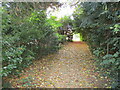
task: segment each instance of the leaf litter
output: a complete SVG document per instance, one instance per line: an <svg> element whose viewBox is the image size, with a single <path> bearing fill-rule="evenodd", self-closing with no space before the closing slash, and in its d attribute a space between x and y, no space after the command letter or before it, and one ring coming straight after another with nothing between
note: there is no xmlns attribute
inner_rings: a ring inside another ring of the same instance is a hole
<svg viewBox="0 0 120 90"><path fill-rule="evenodd" d="M25 70L20 76L19 78L11 78L10 81L12 83L12 87L15 88L34 88L38 87L45 88L105 88L109 87L110 89L110 79L104 76L101 76L100 72L94 70L98 67L95 66L95 60L93 59L93 55L91 54L88 46L86 43L82 42L78 43L72 42L67 44L55 54L51 54L39 60L34 61L32 65L31 65L27 68Z"/></svg>

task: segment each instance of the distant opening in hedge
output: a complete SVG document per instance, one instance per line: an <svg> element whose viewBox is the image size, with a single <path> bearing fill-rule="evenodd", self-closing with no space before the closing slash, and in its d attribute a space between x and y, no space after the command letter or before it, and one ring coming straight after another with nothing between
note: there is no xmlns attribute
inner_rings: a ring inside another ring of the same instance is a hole
<svg viewBox="0 0 120 90"><path fill-rule="evenodd" d="M82 37L80 33L74 33L73 36L73 41L82 41Z"/></svg>

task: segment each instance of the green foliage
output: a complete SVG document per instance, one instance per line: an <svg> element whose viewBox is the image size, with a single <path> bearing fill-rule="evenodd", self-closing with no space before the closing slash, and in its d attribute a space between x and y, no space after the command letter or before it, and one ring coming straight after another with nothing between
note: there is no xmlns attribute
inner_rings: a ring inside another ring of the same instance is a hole
<svg viewBox="0 0 120 90"><path fill-rule="evenodd" d="M50 22L46 17L46 15L45 10L35 10L31 8L30 7L29 14L24 13L26 9L27 13L28 12L26 8L23 13L21 11L19 15L19 10L23 7L20 7L26 5L25 3L7 3L3 3L2 15L2 31L3 39L2 48L3 64L1 74L3 77L8 76L11 74L16 75L20 73L23 69L23 68L28 67L31 63L32 65L32 61L50 53L52 53L58 50L59 49L58 45L59 41L59 38L56 36L54 31L60 26L58 22L53 20L52 22L54 23L53 28L50 23ZM18 12L14 7L18 8L19 9ZM15 13L10 13L10 12L14 12ZM28 3L26 4L30 4L32 3ZM18 13L15 15L13 14ZM9 4L9 8L8 5L8 4ZM14 11L15 9L16 11Z"/></svg>
<svg viewBox="0 0 120 90"><path fill-rule="evenodd" d="M77 7L75 12L73 16L74 16L74 28L76 28L76 31L81 33L85 41L90 45L90 49L92 50L93 54L95 54L98 59L96 59L100 67L105 69L109 71L110 72L106 74L115 80L112 82L115 82L112 87L117 87L118 85L118 72L120 69L120 33L120 17L119 19L120 11L120 7L118 2L101 3L97 3L93 2L89 3L85 2L87 3L82 3ZM104 70L103 74L105 72Z"/></svg>
<svg viewBox="0 0 120 90"><path fill-rule="evenodd" d="M56 16L52 16L47 20L48 24L50 24L55 31L57 31L59 27L63 26L61 25L63 24L58 21Z"/></svg>
<svg viewBox="0 0 120 90"><path fill-rule="evenodd" d="M55 35L58 39L58 41L62 43L66 41L66 35L61 35L58 33L55 34Z"/></svg>
<svg viewBox="0 0 120 90"><path fill-rule="evenodd" d="M73 22L72 24L72 19L70 19L70 16L65 16L59 19L59 20L63 25L61 26L65 26L68 25L68 24L72 26Z"/></svg>

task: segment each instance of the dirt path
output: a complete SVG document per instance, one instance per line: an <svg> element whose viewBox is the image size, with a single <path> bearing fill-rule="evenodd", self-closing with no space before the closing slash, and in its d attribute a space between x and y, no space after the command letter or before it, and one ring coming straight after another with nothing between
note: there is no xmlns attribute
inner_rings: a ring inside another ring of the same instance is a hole
<svg viewBox="0 0 120 90"><path fill-rule="evenodd" d="M94 64L94 60L91 59L93 58L89 50L87 45L84 43L83 42L77 43L73 42L75 43L69 43L59 50L59 52L55 54L49 55L46 57L42 59L44 60L35 61L33 65L26 69L26 72L22 73L20 77L21 78L15 78L11 80L12 86L15 87L34 87L51 88L98 88L96 87L101 88L109 87L109 79L106 77L101 76L99 72L94 72L95 68L96 68Z"/></svg>

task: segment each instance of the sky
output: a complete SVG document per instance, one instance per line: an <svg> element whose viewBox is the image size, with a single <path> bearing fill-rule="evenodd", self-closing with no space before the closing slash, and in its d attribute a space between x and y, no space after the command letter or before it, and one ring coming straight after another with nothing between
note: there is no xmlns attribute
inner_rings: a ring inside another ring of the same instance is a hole
<svg viewBox="0 0 120 90"><path fill-rule="evenodd" d="M57 16L55 17L60 18L66 16L71 16L71 19L72 19L74 18L70 15L72 15L75 9L74 5L73 7L70 7L69 3L65 3L57 10L53 11L50 7L47 9L48 17L50 16L48 12L51 11L52 11L51 13L52 16ZM60 2L62 1L64 0L60 0ZM63 1L65 2L67 0Z"/></svg>

